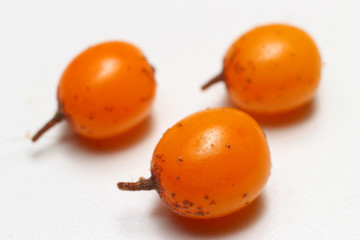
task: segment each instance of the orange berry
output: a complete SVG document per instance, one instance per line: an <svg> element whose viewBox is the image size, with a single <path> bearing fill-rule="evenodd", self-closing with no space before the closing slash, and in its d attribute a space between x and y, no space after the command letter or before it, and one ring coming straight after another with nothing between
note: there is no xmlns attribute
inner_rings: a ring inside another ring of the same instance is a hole
<svg viewBox="0 0 360 240"><path fill-rule="evenodd" d="M269 149L266 138L256 121L246 114L238 110L230 108L216 108L202 111L189 116L177 123L166 132L157 145L154 152L151 165L151 177L147 179L142 178L136 183L119 182L118 187L122 190L150 190L155 189L159 194L162 200L175 212L183 216L191 218L215 218L232 213L246 206L256 198L262 191L269 177L271 165Z"/></svg>
<svg viewBox="0 0 360 240"><path fill-rule="evenodd" d="M82 136L94 139L100 139L112 137L120 134L128 130L133 127L141 121L148 115L154 99L156 85L154 77L154 71L138 48L128 43L115 41L102 43L91 47L78 55L66 68L60 80L58 88L58 110L53 119L46 125L31 139L35 141L48 129L56 123L65 118L69 121L75 131Z"/></svg>
<svg viewBox="0 0 360 240"><path fill-rule="evenodd" d="M321 60L319 52L316 45L309 35L300 29L292 26L278 24L268 25L258 27L248 32L238 39L234 43L227 52L224 59L223 72L204 85L203 90L216 82L224 80L231 100L238 107L249 112L261 114L271 114L289 111L301 106L313 98L319 83L321 70Z"/></svg>

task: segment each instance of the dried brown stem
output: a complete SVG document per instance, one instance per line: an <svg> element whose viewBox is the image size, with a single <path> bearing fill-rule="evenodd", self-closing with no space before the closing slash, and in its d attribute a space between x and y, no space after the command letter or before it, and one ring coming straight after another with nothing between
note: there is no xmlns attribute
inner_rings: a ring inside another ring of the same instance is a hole
<svg viewBox="0 0 360 240"><path fill-rule="evenodd" d="M206 89L214 84L224 80L224 77L222 71L221 73L217 75L211 79L201 87L202 90L206 90Z"/></svg>
<svg viewBox="0 0 360 240"><path fill-rule="evenodd" d="M117 185L120 190L130 191L149 190L153 190L157 187L153 177L148 178L146 179L142 177L136 182L119 182Z"/></svg>
<svg viewBox="0 0 360 240"><path fill-rule="evenodd" d="M59 108L53 117L53 118L48 121L37 133L33 136L31 140L34 142L38 140L42 135L44 133L56 124L64 119L65 116L64 115L61 109Z"/></svg>

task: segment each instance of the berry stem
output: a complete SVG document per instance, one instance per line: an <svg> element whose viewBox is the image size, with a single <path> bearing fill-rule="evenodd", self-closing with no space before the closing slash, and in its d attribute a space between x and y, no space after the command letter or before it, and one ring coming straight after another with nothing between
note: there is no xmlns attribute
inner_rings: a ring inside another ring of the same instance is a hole
<svg viewBox="0 0 360 240"><path fill-rule="evenodd" d="M44 133L49 129L59 122L63 120L65 116L60 108L59 108L53 117L53 118L48 121L37 133L33 136L31 140L34 142L38 140L42 135Z"/></svg>
<svg viewBox="0 0 360 240"><path fill-rule="evenodd" d="M209 87L216 83L224 80L224 76L222 71L221 73L217 75L211 79L201 87L202 90L206 90Z"/></svg>
<svg viewBox="0 0 360 240"><path fill-rule="evenodd" d="M137 182L119 182L117 185L120 190L131 191L148 190L152 190L157 189L156 186L157 188L156 182L155 182L153 177L151 177L146 179L146 178L141 177Z"/></svg>

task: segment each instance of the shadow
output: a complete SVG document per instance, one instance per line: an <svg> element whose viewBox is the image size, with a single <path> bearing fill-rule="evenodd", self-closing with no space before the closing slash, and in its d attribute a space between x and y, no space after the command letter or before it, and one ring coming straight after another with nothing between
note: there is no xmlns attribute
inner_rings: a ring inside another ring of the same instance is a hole
<svg viewBox="0 0 360 240"><path fill-rule="evenodd" d="M173 228L176 228L180 231L185 231L185 234L190 234L194 236L206 237L208 238L213 237L217 238L237 232L242 231L246 229L257 221L261 216L265 210L265 206L264 193L263 193L247 207L243 208L236 212L232 214L223 217L212 219L192 219L183 217L176 214L166 207L163 203L159 203L158 207L154 211L153 215L157 216L168 224L171 224Z"/></svg>
<svg viewBox="0 0 360 240"><path fill-rule="evenodd" d="M264 115L252 114L252 116L261 126L272 127L283 127L298 124L305 121L311 117L316 111L316 99L315 101L314 99L309 102L293 110L286 112L273 115Z"/></svg>
<svg viewBox="0 0 360 240"><path fill-rule="evenodd" d="M151 115L150 115L143 120L143 121L121 135L110 138L99 140L90 139L77 135L75 135L73 140L78 144L94 152L112 152L121 150L129 148L133 145L145 138L151 131L153 122Z"/></svg>
<svg viewBox="0 0 360 240"><path fill-rule="evenodd" d="M290 111L276 114L260 114L247 111L243 109L239 109L247 113L251 116L262 126L267 127L284 127L292 125L298 124L305 121L311 117L316 111L316 97L307 103L297 108ZM223 101L221 106L226 107L234 108L238 108L230 101L227 96Z"/></svg>
<svg viewBox="0 0 360 240"><path fill-rule="evenodd" d="M74 132L71 126L67 123L62 126L62 134L57 140L53 141L49 144L42 144L41 148L31 153L33 158L39 158L43 155L50 151L54 147L58 145L68 145L74 148L84 149L93 153L100 153L98 154L110 153L124 149L129 148L146 137L151 132L153 122L151 114L140 123L135 126L131 129L120 135L112 138L100 140L94 140L85 138L80 136ZM39 139L39 141L43 141L46 139Z"/></svg>

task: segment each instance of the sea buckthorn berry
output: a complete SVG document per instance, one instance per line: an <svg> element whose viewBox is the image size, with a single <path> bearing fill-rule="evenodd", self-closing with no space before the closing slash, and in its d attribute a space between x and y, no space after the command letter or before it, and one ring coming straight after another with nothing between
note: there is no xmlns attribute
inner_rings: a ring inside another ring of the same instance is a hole
<svg viewBox="0 0 360 240"><path fill-rule="evenodd" d="M136 183L122 182L118 183L118 187L122 190L156 190L163 201L175 212L183 216L191 218L215 218L232 213L246 206L256 198L262 191L269 177L271 165L269 149L265 135L255 120L243 112L230 108L217 108L202 111L189 116L177 123L164 134L157 145L153 154L151 166L151 177L147 179L142 178Z"/></svg>
<svg viewBox="0 0 360 240"><path fill-rule="evenodd" d="M213 84L220 81L225 81L230 98L237 107L249 112L261 114L272 114L290 111L308 102L313 98L319 83L321 71L321 60L319 52L316 45L309 35L300 29L289 25L273 24L258 27L246 33L238 39L234 43L227 52L224 59L223 71L203 86L202 89L206 89Z"/></svg>
<svg viewBox="0 0 360 240"><path fill-rule="evenodd" d="M87 138L96 139L100 139L109 138L120 134L135 126L147 116L154 100L156 84L154 77L154 70L139 49L129 43L114 41L103 43L90 47L78 55L67 67L63 73L58 86L58 110L54 117L31 139L35 141L47 130L58 122L64 119L68 120L74 129L78 134Z"/></svg>

